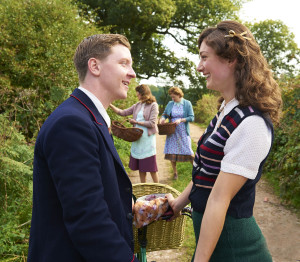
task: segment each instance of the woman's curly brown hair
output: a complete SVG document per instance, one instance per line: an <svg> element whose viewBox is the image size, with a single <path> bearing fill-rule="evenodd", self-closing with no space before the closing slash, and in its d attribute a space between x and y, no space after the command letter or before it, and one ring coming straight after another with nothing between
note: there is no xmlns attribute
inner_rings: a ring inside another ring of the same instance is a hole
<svg viewBox="0 0 300 262"><path fill-rule="evenodd" d="M232 61L236 59L235 75L236 83L236 92L235 96L241 106L253 106L262 112L268 114L274 124L278 124L281 114L282 101L280 89L274 78L267 62L261 52L260 47L247 27L235 21L222 21L215 27L209 27L202 32L198 39L198 48L200 49L201 44L203 41L215 51L218 56Z"/></svg>
<svg viewBox="0 0 300 262"><path fill-rule="evenodd" d="M143 103L150 104L154 102L156 102L156 100L155 96L153 96L150 89L148 85L142 84L140 85L138 85L135 89L141 96L141 102Z"/></svg>

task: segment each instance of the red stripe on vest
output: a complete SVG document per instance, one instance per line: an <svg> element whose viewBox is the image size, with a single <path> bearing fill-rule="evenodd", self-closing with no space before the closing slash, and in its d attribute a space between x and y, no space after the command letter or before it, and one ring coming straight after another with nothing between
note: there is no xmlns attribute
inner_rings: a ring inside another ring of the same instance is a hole
<svg viewBox="0 0 300 262"><path fill-rule="evenodd" d="M204 146L202 143L200 147L204 150L211 153L219 155L224 156L224 152L220 152L209 148L205 146Z"/></svg>
<svg viewBox="0 0 300 262"><path fill-rule="evenodd" d="M198 176L195 176L196 179L203 180L211 182L215 182L217 180L215 179L206 177L197 175Z"/></svg>
<svg viewBox="0 0 300 262"><path fill-rule="evenodd" d="M73 95L69 95L79 101L83 106L85 106L86 109L91 113L94 118L96 123L101 125L103 124L97 121L95 116L91 110L79 99Z"/></svg>
<svg viewBox="0 0 300 262"><path fill-rule="evenodd" d="M234 127L235 129L237 126L237 125L233 118L229 117L231 116L226 116L226 118L229 122L230 120L230 122Z"/></svg>

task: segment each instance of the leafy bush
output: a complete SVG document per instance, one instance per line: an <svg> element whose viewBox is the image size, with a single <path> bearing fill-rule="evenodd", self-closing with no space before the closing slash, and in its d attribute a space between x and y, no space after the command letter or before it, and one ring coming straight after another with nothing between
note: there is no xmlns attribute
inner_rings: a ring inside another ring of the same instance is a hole
<svg viewBox="0 0 300 262"><path fill-rule="evenodd" d="M195 118L195 122L202 123L206 125L208 125L211 120L215 115L217 111L218 99L219 98L214 95L210 94L204 94L200 100L198 101L197 102L195 107L194 108Z"/></svg>
<svg viewBox="0 0 300 262"><path fill-rule="evenodd" d="M13 261L23 261L24 255L27 255L29 232L29 224L31 217L31 192L32 172L33 146L27 144L24 136L19 133L16 127L16 122L10 123L8 119L4 115L0 115L0 143L0 204L0 259L9 258L14 258Z"/></svg>
<svg viewBox="0 0 300 262"><path fill-rule="evenodd" d="M10 111L10 119L17 119L20 123L26 138L31 138L36 135L40 127L49 114L57 107L78 84L77 79L76 71L73 65L73 55L77 46L83 38L96 32L96 29L84 22L79 18L77 8L72 5L70 0L33 0L29 1L23 0L2 0L0 3L0 26L1 30L0 41L0 113Z"/></svg>
<svg viewBox="0 0 300 262"><path fill-rule="evenodd" d="M300 137L300 77L292 81L283 83L281 84L282 88L282 95L284 104L282 120L280 124L275 130L275 137L273 147L265 168L270 172L267 176L271 182L277 186L280 196L290 204L296 208L300 208L300 145L299 143Z"/></svg>

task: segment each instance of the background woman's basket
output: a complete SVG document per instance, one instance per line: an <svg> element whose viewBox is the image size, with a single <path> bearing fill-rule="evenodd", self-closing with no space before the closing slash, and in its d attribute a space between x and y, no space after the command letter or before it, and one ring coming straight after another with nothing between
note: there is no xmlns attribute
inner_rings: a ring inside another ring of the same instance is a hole
<svg viewBox="0 0 300 262"><path fill-rule="evenodd" d="M117 137L129 142L133 142L138 140L142 135L143 133L143 129L134 127L128 127L124 126L121 122L117 121L112 121L111 126L111 128L113 135L117 136ZM129 120L124 120L127 121Z"/></svg>
<svg viewBox="0 0 300 262"><path fill-rule="evenodd" d="M161 118L159 118L157 126L158 126L159 135L170 135L174 133L175 132L176 124L171 122L167 123L163 123L161 124L159 123L160 119ZM170 118L167 114L166 117L167 115L170 120Z"/></svg>
<svg viewBox="0 0 300 262"><path fill-rule="evenodd" d="M174 221L168 222L164 220L156 221L147 226L147 251L155 251L160 250L175 249L181 246L184 238L184 232L186 220L186 216L179 216ZM138 184L133 184L133 194L138 198L142 196L157 193L171 193L175 198L179 196L180 192L173 188L167 185L156 183L140 183ZM134 251L137 252L140 250L140 246L138 242L138 232L137 227L133 226L134 237L135 241Z"/></svg>

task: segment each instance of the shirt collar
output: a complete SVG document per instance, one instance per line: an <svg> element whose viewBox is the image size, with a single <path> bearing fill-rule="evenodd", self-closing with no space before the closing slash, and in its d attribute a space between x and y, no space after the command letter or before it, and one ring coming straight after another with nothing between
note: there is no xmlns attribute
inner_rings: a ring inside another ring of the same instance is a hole
<svg viewBox="0 0 300 262"><path fill-rule="evenodd" d="M111 125L111 121L109 115L108 115L106 110L103 106L99 99L96 96L86 89L80 86L77 88L79 89L83 92L90 98L101 115L105 121L107 125L107 126L109 129Z"/></svg>
<svg viewBox="0 0 300 262"><path fill-rule="evenodd" d="M226 104L225 105L225 100L223 101L219 110L220 111L224 111L224 114L222 115L227 115L232 109L238 105L239 105L239 101L235 98L233 98L233 99Z"/></svg>
<svg viewBox="0 0 300 262"><path fill-rule="evenodd" d="M180 98L182 99L178 102L173 102L177 105L183 104L183 98Z"/></svg>

